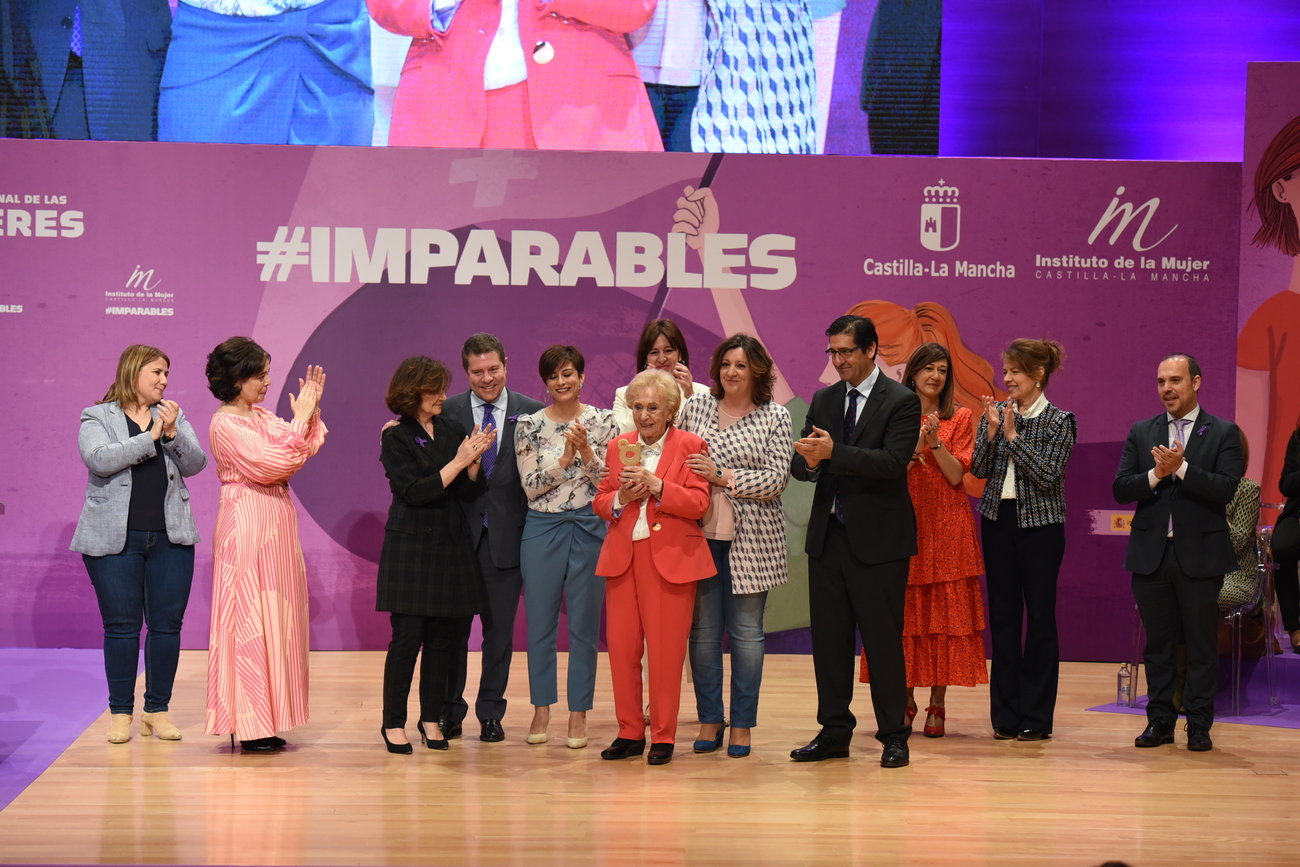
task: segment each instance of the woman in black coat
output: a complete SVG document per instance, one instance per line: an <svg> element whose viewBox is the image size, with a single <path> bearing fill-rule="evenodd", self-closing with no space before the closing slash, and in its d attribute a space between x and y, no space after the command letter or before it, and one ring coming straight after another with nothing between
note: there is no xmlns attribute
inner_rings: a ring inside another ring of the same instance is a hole
<svg viewBox="0 0 1300 867"><path fill-rule="evenodd" d="M382 735L389 752L408 754L413 751L405 729L409 692L416 658L423 648L420 684L421 721L416 726L430 749L447 749L448 744L436 721L440 718L452 659L466 651L473 614L479 613L481 574L464 514L451 495L470 502L485 492L486 478L480 471L480 457L495 440L495 430L467 434L456 420L440 416L450 375L446 365L421 355L406 359L393 374L386 397L388 408L402 418L383 432L381 458L393 494L378 571L377 610L389 612L393 631L384 670Z"/></svg>

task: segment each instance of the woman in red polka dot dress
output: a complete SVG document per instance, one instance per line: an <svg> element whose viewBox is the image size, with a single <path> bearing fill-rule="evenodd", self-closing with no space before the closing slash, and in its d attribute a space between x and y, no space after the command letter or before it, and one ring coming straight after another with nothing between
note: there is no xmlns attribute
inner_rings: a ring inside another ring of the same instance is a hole
<svg viewBox="0 0 1300 867"><path fill-rule="evenodd" d="M931 342L919 346L908 359L902 382L917 393L922 403L922 426L907 477L917 521L918 554L911 558L905 610L904 637L908 690L907 723L911 723L918 710L914 695L915 687L931 687L923 733L930 738L944 735L946 690L949 685L973 686L988 681L982 632L985 622L979 576L984 570L972 511L961 481L971 465L973 446L971 410L954 404L950 354L943 346ZM861 662L861 681L870 682L865 655Z"/></svg>

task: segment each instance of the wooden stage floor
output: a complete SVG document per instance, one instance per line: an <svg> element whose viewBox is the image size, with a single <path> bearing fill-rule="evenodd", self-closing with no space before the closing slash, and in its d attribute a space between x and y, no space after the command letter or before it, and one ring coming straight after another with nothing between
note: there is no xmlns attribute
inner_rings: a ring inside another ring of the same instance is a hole
<svg viewBox="0 0 1300 867"><path fill-rule="evenodd" d="M515 656L505 743L478 742L476 725L446 753L417 748L414 756L387 755L379 738L382 652L312 653L312 720L288 736L294 748L274 755L232 755L227 741L202 735L206 653L183 653L172 712L186 736L180 743L139 738L117 746L106 743L107 712L0 815L0 863L112 863L296 865L779 865L793 864L1092 865L1117 858L1137 867L1166 864L1300 864L1300 732L1278 728L1216 724L1212 753L1188 753L1181 729L1176 746L1141 751L1132 746L1141 718L1083 711L1114 696L1115 664L1064 664L1055 738L1043 743L995 742L987 725L987 688L950 689L947 738L913 736L910 768L880 769L866 685L859 685L855 708L862 725L850 759L797 765L787 755L815 732L811 658L769 655L753 755L745 760L691 753L695 702L685 686L678 756L668 766L648 767L643 760L601 761L598 753L616 733L604 656L587 750L566 749L563 707L553 714L550 744L525 744L529 714L524 654Z"/></svg>

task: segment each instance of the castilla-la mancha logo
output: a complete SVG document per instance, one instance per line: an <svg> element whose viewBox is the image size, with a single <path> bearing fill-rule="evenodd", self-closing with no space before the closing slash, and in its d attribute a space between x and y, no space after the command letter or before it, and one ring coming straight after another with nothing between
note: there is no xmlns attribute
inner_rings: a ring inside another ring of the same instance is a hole
<svg viewBox="0 0 1300 867"><path fill-rule="evenodd" d="M939 252L948 251L957 247L960 242L960 206L957 201L959 193L958 187L945 185L944 180L940 179L937 185L927 186L923 189L924 201L921 210L921 225L920 236L921 244L927 249Z"/></svg>

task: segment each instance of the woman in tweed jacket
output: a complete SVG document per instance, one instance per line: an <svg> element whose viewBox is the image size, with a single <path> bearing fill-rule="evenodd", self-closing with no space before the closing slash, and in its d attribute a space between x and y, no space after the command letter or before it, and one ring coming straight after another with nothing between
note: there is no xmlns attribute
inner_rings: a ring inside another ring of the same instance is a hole
<svg viewBox="0 0 1300 867"><path fill-rule="evenodd" d="M997 739L1041 740L1051 736L1059 673L1059 648L1055 609L1057 580L1065 548L1063 474L1077 435L1074 415L1054 407L1044 396L1051 374L1059 368L1065 354L1060 344L1049 340L1017 339L1003 352L1003 375L1009 399L1003 403L984 396L971 473L988 481L979 504L988 589L992 652L990 686L992 726ZM1022 625L1027 619L1022 646Z"/></svg>
<svg viewBox="0 0 1300 867"><path fill-rule="evenodd" d="M482 577L463 511L453 497L470 502L483 493L487 478L480 471L480 459L496 431L466 433L456 420L440 415L450 375L445 365L422 355L405 359L392 376L385 400L390 410L402 416L396 425L383 429L381 459L393 495L378 570L376 610L389 612L393 633L384 667L382 736L390 753L410 753L412 749L405 729L409 692L417 656L421 656L420 698L421 720L416 727L430 749L447 749L447 740L437 721L444 717L447 683L456 656L465 654L473 616L480 611Z"/></svg>
<svg viewBox="0 0 1300 867"><path fill-rule="evenodd" d="M688 400L681 427L705 439L709 452L687 459L691 469L711 483L711 506L701 523L718 572L698 585L690 642L690 653L701 730L693 751L710 753L720 748L726 726L722 696L722 638L725 627L731 645L731 734L727 755L738 758L750 753L750 730L756 723L765 644L763 620L767 592L786 581L786 524L780 498L787 482L792 448L792 423L788 410L773 401L774 365L763 345L754 337L736 333L714 350L710 366L713 388Z"/></svg>

